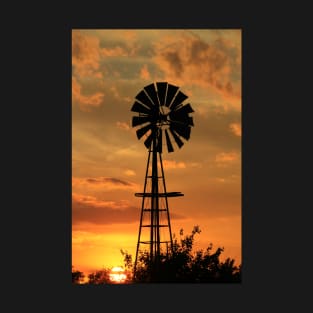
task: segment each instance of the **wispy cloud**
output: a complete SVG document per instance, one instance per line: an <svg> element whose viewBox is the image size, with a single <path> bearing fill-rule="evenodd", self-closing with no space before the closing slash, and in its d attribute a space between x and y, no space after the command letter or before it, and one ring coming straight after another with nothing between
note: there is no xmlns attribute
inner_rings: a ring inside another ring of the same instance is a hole
<svg viewBox="0 0 313 313"><path fill-rule="evenodd" d="M163 163L164 170L165 169L169 170L173 169L177 169L194 168L202 168L202 164L199 162L185 162L181 161L169 160L164 159L162 163Z"/></svg>
<svg viewBox="0 0 313 313"><path fill-rule="evenodd" d="M170 160L163 160L163 167L166 169L179 169L186 168L186 164L183 162L178 162Z"/></svg>
<svg viewBox="0 0 313 313"><path fill-rule="evenodd" d="M130 176L136 176L136 172L132 170L128 169L129 170L125 170L124 173L125 175Z"/></svg>
<svg viewBox="0 0 313 313"><path fill-rule="evenodd" d="M116 124L117 128L124 130L128 130L126 131L130 130L130 128L129 124L128 124L124 122L117 121Z"/></svg>
<svg viewBox="0 0 313 313"><path fill-rule="evenodd" d="M132 186L132 184L128 182L119 179L113 178L102 177L100 178L90 178L86 179L87 182L93 184L97 184L110 183L114 185L131 186Z"/></svg>
<svg viewBox="0 0 313 313"><path fill-rule="evenodd" d="M72 195L72 220L73 224L83 223L102 224L115 224L113 223L121 224L139 222L140 212L140 208L132 205L127 201L109 201L101 200L96 197L74 193ZM171 219L179 219L186 218L182 215L178 214L171 214Z"/></svg>
<svg viewBox="0 0 313 313"><path fill-rule="evenodd" d="M150 71L149 73L148 68L146 64L141 68L140 73L140 77L145 80L150 80L151 78Z"/></svg>
<svg viewBox="0 0 313 313"><path fill-rule="evenodd" d="M239 160L239 153L235 152L223 152L216 155L215 160L217 164L217 166L223 167L228 166L228 165L233 163Z"/></svg>
<svg viewBox="0 0 313 313"><path fill-rule="evenodd" d="M109 57L124 56L128 56L128 52L123 48L119 46L117 46L113 48L105 48L101 49L101 52L102 56Z"/></svg>
<svg viewBox="0 0 313 313"><path fill-rule="evenodd" d="M214 178L215 181L219 183L225 184L226 183L238 183L239 179L240 181L240 176L236 175L232 174L234 175L231 175L223 177L218 177Z"/></svg>
<svg viewBox="0 0 313 313"><path fill-rule="evenodd" d="M103 102L104 94L101 92L97 92L93 94L87 96L82 94L81 87L81 85L80 85L75 77L73 77L72 80L72 96L73 104L77 103L82 111L83 111L87 112L91 110L91 108L99 107L102 103Z"/></svg>
<svg viewBox="0 0 313 313"><path fill-rule="evenodd" d="M130 30L118 30L114 32L115 34L115 39L116 45L112 47L106 47L101 49L101 52L102 56L107 57L135 57L137 54L139 48L137 35L136 31ZM107 32L106 35L106 40L110 40L110 36Z"/></svg>
<svg viewBox="0 0 313 313"><path fill-rule="evenodd" d="M139 216L139 209L131 205L125 201L108 201L100 200L95 197L78 194L73 193L72 198L72 219L73 223L86 223L101 224L124 223L131 223L137 221Z"/></svg>
<svg viewBox="0 0 313 313"><path fill-rule="evenodd" d="M241 128L241 124L237 123L233 123L231 124L230 125L230 130L237 136L241 137L242 132Z"/></svg>
<svg viewBox="0 0 313 313"><path fill-rule="evenodd" d="M129 103L133 100L128 96L122 96L118 90L116 86L112 86L110 89L110 94L116 99L120 101L127 102L125 103Z"/></svg>
<svg viewBox="0 0 313 313"><path fill-rule="evenodd" d="M108 177L99 177L85 178L81 178L73 177L72 180L72 186L74 187L78 187L97 188L95 189L101 188L110 190L115 189L138 189L138 185L132 182L127 181L116 178Z"/></svg>

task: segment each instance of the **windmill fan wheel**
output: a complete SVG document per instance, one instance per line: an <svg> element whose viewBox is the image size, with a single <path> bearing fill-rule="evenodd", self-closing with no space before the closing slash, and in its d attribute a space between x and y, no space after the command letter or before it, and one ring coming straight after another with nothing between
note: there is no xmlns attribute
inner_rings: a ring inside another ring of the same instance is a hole
<svg viewBox="0 0 313 313"><path fill-rule="evenodd" d="M184 144L184 140L186 141L190 139L191 127L194 126L193 119L189 114L194 112L190 104L182 104L189 97L179 90L179 87L172 85L166 82L157 82L146 86L136 95L131 111L139 113L137 116L133 116L132 121L132 127L138 127L136 133L139 140L145 135L145 139L144 144L149 150L154 138L156 141L156 148L158 152L162 153L162 142L164 135L168 152L174 152L173 141L180 149Z"/></svg>

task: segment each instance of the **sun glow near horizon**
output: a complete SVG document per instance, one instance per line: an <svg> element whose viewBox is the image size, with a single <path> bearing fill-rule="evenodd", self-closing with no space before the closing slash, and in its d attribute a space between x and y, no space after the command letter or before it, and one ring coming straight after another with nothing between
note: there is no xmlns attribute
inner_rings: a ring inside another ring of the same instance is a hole
<svg viewBox="0 0 313 313"><path fill-rule="evenodd" d="M119 266L116 266L112 268L109 275L110 276L110 280L114 283L123 283L127 280L127 276L123 267Z"/></svg>

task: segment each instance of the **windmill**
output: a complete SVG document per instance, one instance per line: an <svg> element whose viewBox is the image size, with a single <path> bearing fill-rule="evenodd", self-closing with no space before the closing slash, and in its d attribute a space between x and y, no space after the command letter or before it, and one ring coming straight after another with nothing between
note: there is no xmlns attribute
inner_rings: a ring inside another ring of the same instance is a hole
<svg viewBox="0 0 313 313"><path fill-rule="evenodd" d="M142 197L142 201L139 230L134 268L134 275L136 276L137 263L141 246L144 245L148 246L147 252L149 252L150 275L151 281L157 280L157 276L161 253L167 254L172 252L172 236L168 203L168 197L174 197L183 196L182 192L168 192L166 188L162 158L163 146L166 146L169 153L174 152L174 146L181 148L184 144L184 142L190 139L191 127L194 126L193 119L189 114L194 112L190 104L182 104L188 97L175 86L166 82L156 82L145 86L136 96L131 111L138 113L138 115L132 117L132 126L137 128L136 133L138 139L145 138L144 144L148 150L148 157L144 185L144 189L142 193L135 193L135 196Z"/></svg>

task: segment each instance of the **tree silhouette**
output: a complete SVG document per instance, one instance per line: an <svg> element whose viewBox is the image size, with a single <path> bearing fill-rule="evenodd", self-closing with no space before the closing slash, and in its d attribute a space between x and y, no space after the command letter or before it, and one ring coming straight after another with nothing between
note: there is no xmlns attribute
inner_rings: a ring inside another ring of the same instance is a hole
<svg viewBox="0 0 313 313"><path fill-rule="evenodd" d="M73 265L72 267L72 283L75 284L81 284L83 281L85 277L85 275L83 273L83 272L76 270L75 271Z"/></svg>
<svg viewBox="0 0 313 313"><path fill-rule="evenodd" d="M88 284L108 284L112 283L109 276L110 272L110 270L106 268L99 270L88 275Z"/></svg>
<svg viewBox="0 0 313 313"><path fill-rule="evenodd" d="M212 243L210 243L207 249L193 252L194 239L195 235L201 232L199 226L195 226L190 235L184 236L183 229L180 230L180 240L178 240L174 233L173 240L173 253L169 254L161 254L160 259L159 269L156 277L151 276L150 265L149 252L143 251L139 254L137 263L135 276L133 280L134 283L157 282L173 282L198 283L221 282L233 283L241 281L241 266L235 266L235 260L228 258L223 262L220 261L220 255L225 249L219 246L214 252ZM124 265L129 271L133 269L132 256L125 251L121 251L124 257Z"/></svg>

